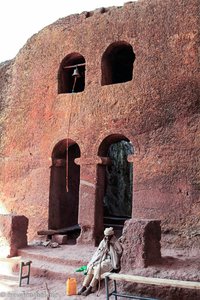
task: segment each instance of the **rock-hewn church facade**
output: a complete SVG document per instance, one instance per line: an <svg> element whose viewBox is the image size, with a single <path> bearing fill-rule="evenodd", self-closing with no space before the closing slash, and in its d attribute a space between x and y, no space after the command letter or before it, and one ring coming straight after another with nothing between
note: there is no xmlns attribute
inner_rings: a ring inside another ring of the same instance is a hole
<svg viewBox="0 0 200 300"><path fill-rule="evenodd" d="M38 230L46 228L57 229L79 224L81 228L81 233L78 239L79 243L92 243L98 240L102 233L105 221L105 196L109 186L108 174L113 162L109 152L112 145L124 143L129 149L124 158L129 169L129 180L125 180L131 195L130 209L126 211L126 204L121 211L123 216L142 219L161 219L164 231L175 231L197 228L200 214L200 194L199 151L200 147L199 46L199 0L173 1L144 0L125 4L121 7L103 8L63 18L48 26L30 38L14 59L0 65L1 143L0 149L1 153L1 213L13 213L25 215L29 220L29 240L35 239ZM123 186L116 182L116 195L122 191ZM107 195L107 207L111 200Z"/></svg>

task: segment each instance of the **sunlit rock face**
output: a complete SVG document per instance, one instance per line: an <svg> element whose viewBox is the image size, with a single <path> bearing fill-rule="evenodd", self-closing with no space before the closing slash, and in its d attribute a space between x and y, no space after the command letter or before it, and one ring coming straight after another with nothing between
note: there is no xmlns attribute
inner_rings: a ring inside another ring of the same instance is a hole
<svg viewBox="0 0 200 300"><path fill-rule="evenodd" d="M110 170L108 151L110 146L123 140L133 143L134 154L128 155L128 162L133 164L132 217L139 218L161 219L163 231L178 234L182 246L192 245L194 240L198 243L199 237L196 233L200 217L199 131L200 121L199 82L199 0L166 1L144 0L126 4L122 7L116 7L88 12L63 18L48 26L29 39L13 61L0 65L1 140L0 149L0 201L1 211L23 215L29 219L29 240L37 236L37 230L44 229L51 225L57 228L80 223L82 230L81 242L89 243L103 232L103 199L107 198L106 189L110 174L106 178L106 169ZM122 214L130 214L130 202L126 196L117 198L117 204L112 205L112 213L117 214L118 205ZM109 193L130 194L127 189L123 192L123 181L120 181L120 190L115 190L110 184ZM79 76L75 76L73 67L79 65ZM75 156L74 147L79 150ZM121 204L128 200L128 205Z"/></svg>
<svg viewBox="0 0 200 300"><path fill-rule="evenodd" d="M27 237L28 223L28 219L24 216L17 215L11 214L0 214L0 256L3 257L10 257L17 256L18 252L18 248L19 249L27 246Z"/></svg>

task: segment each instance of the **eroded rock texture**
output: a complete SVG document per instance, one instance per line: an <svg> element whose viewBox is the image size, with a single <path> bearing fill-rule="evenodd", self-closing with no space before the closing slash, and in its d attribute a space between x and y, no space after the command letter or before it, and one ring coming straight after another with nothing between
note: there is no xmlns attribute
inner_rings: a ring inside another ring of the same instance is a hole
<svg viewBox="0 0 200 300"><path fill-rule="evenodd" d="M186 237L182 236L182 245L198 244L199 234L188 240L188 230L192 228L197 232L200 216L199 204L200 186L199 161L200 131L199 62L198 58L199 36L199 0L166 1L144 0L127 4L119 8L115 7L88 12L60 19L31 37L12 62L0 67L1 122L2 126L0 151L1 155L1 209L3 213L13 212L27 216L30 222L29 238L33 239L38 229L45 229L53 220L62 219L66 227L70 224L70 215L68 207L73 211L74 199L67 197L67 204L57 196L51 198L50 208L56 208L55 212L49 211L49 194L53 195L51 188L56 182L50 183L51 167L60 168L52 162L55 146L58 150L56 160L61 154L62 166L66 165L68 157L62 145L80 147L80 157L75 159L80 167L80 174L78 220L73 221L80 223L91 240L96 235L101 235L103 228L103 198L105 194L105 169L108 162L107 153L109 146L114 142L125 140L131 141L134 148L134 155L128 157L129 162L133 162L133 194L132 217L161 219L165 232L178 233L183 229ZM81 70L81 76L85 76L76 93L71 93L74 82L71 78L72 72L65 68L75 63L84 64ZM119 65L124 75L123 79L118 75ZM130 64L126 69L127 56ZM66 89L62 91L63 83ZM84 233L81 238L84 242Z"/></svg>
<svg viewBox="0 0 200 300"><path fill-rule="evenodd" d="M159 220L141 220L133 219L126 222L124 226L123 233L121 240L123 247L123 253L121 263L122 272L126 272L133 269L137 268L141 268L149 266L159 262L161 258L161 253L160 249L161 249L160 243L161 237L161 229Z"/></svg>
<svg viewBox="0 0 200 300"><path fill-rule="evenodd" d="M9 214L3 214L5 215L0 215L0 244L1 256L3 255L6 257L10 257L17 256L19 247L20 248L22 248L27 246L27 239L28 223L28 219L24 216Z"/></svg>

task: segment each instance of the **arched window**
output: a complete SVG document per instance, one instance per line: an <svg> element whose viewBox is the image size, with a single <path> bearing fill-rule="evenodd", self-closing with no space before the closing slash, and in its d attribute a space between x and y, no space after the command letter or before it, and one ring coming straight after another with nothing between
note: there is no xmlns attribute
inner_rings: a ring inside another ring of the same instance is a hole
<svg viewBox="0 0 200 300"><path fill-rule="evenodd" d="M58 94L63 93L76 93L81 92L84 90L85 84L85 59L81 54L77 53L72 53L68 55L62 60L58 73Z"/></svg>
<svg viewBox="0 0 200 300"><path fill-rule="evenodd" d="M101 66L102 70L102 79L101 84L104 85L114 84L119 83L126 82L132 80L133 74L133 64L135 59L135 55L132 47L129 43L121 41L120 41L113 43L107 48L102 57L102 62Z"/></svg>

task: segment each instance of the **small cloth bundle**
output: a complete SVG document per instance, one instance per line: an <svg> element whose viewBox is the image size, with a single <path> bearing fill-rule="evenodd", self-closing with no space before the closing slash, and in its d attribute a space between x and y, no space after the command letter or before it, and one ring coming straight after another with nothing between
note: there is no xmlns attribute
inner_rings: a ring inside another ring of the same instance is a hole
<svg viewBox="0 0 200 300"><path fill-rule="evenodd" d="M87 273L87 266L81 266L81 267L75 270L75 272L84 272L84 275L88 274Z"/></svg>

